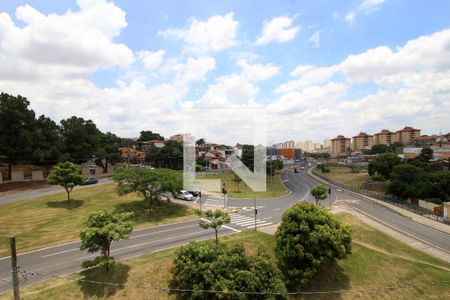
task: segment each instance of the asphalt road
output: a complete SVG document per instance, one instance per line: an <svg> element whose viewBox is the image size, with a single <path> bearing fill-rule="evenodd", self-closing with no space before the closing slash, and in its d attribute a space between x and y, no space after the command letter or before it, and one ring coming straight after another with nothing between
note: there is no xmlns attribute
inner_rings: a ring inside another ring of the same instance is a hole
<svg viewBox="0 0 450 300"><path fill-rule="evenodd" d="M318 182L302 171L295 173L291 169L282 174L282 181L291 192L287 196L269 199L229 199L229 206L247 208L232 216L232 222L220 231L221 235L247 230L254 228L254 212L253 207L255 201L258 208L257 225L262 226L279 223L283 212L299 200L306 200L314 203L314 198L310 195L310 191ZM170 224L134 231L131 239L112 244L112 255L117 259L123 259L133 257L184 244L192 240L201 240L213 238L213 231L199 228L198 221L194 220L174 224ZM322 205L329 207L330 202L340 201L382 221L418 239L441 248L445 251L450 252L450 235L431 228L406 218L387 208L346 194L333 189L330 200L324 201ZM95 256L79 250L79 241L25 253L19 254L18 263L22 270L32 271L55 275L64 275L81 270L81 262ZM1 258L0 263L0 278L10 279L10 258ZM21 286L47 279L39 276L29 276L25 279L20 278ZM0 292L10 289L10 284L0 281ZM204 201L207 202L209 198L205 197Z"/></svg>

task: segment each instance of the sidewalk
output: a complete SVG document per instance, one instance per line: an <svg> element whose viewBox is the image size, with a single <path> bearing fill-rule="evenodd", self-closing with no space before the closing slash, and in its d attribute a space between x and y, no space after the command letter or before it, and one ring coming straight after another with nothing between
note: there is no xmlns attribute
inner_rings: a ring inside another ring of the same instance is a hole
<svg viewBox="0 0 450 300"><path fill-rule="evenodd" d="M450 226L442 223L417 214L392 204L384 202L380 200L376 199L363 195L350 191L346 190L341 187L336 186L321 178L312 173L310 168L306 171L308 175L318 181L334 187L341 190L346 193L352 195L371 201L379 205L384 206L414 221L422 224L445 233L450 234Z"/></svg>

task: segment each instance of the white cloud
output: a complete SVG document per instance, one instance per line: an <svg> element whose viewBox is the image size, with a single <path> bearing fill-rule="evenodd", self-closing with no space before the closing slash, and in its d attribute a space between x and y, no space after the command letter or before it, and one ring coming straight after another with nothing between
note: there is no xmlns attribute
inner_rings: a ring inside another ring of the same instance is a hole
<svg viewBox="0 0 450 300"><path fill-rule="evenodd" d="M175 28L167 29L157 34L166 38L172 37L183 40L188 51L197 52L217 51L234 46L237 43L236 40L237 31L239 24L234 18L234 14L232 12L225 15L216 15L212 16L206 21L200 21L193 17L189 22L189 25L185 28Z"/></svg>
<svg viewBox="0 0 450 300"><path fill-rule="evenodd" d="M274 76L275 75L280 73L280 68L273 64L252 64L248 63L245 59L238 60L238 64L242 69L241 75L245 78L251 81L255 81L266 80Z"/></svg>
<svg viewBox="0 0 450 300"><path fill-rule="evenodd" d="M293 39L299 31L300 27L296 26L292 27L293 22L294 18L290 18L286 16L280 16L272 18L270 21L264 21L261 36L257 39L256 44L261 45L267 44L273 41L281 43L289 41Z"/></svg>
<svg viewBox="0 0 450 300"><path fill-rule="evenodd" d="M348 12L345 16L345 20L350 24L352 24L355 20L356 16L361 13L368 14L372 12L376 11L380 9L379 6L385 2L385 0L363 0L357 8Z"/></svg>
<svg viewBox="0 0 450 300"><path fill-rule="evenodd" d="M308 65L300 65L291 72L291 76L299 77L298 79L289 81L286 83L280 85L276 90L277 93L284 93L292 91L301 90L306 87L325 82L329 80L338 70L338 66L322 67L315 67Z"/></svg>
<svg viewBox="0 0 450 300"><path fill-rule="evenodd" d="M166 52L165 50L160 50L152 52L151 51L147 51L143 50L145 51L141 51L138 53L139 57L143 62L145 67L149 69L154 69L158 67L161 63Z"/></svg>

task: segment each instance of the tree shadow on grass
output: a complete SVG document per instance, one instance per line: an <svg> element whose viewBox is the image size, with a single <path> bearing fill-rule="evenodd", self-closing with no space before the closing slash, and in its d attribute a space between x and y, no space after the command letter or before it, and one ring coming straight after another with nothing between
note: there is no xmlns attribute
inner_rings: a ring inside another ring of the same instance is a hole
<svg viewBox="0 0 450 300"><path fill-rule="evenodd" d="M95 297L99 298L108 297L114 295L119 290L123 289L128 279L128 274L130 270L130 266L120 263L116 262L110 270L107 273L104 268L98 267L83 271L80 273L81 277L79 281L77 282L80 288L83 293L85 298Z"/></svg>
<svg viewBox="0 0 450 300"><path fill-rule="evenodd" d="M350 289L350 281L349 277L345 273L344 271L339 265L335 264L323 268L316 273L316 275L311 278L307 284L294 287L289 289L289 291L314 292L324 292L346 290ZM328 299L337 300L343 298L343 293L335 292L330 293L317 294L309 294L298 296L294 296L293 299Z"/></svg>
<svg viewBox="0 0 450 300"><path fill-rule="evenodd" d="M60 201L50 201L46 203L49 208L64 208L70 210L78 208L84 204L84 200L71 199L70 201L66 200Z"/></svg>
<svg viewBox="0 0 450 300"><path fill-rule="evenodd" d="M140 201L136 201L125 203L121 203L115 206L118 212L134 212L135 216L135 220L137 223L154 222L159 222L164 220L168 218L181 217L190 214L190 209L183 205L174 203L170 203L162 201L157 205L155 205L150 208L145 205L144 201Z"/></svg>

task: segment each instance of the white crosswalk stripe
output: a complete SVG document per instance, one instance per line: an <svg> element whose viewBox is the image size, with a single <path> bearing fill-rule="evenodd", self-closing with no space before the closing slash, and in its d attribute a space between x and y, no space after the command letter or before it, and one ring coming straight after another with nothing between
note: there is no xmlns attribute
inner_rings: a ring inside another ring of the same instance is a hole
<svg viewBox="0 0 450 300"><path fill-rule="evenodd" d="M255 220L254 217L247 216L238 214L239 213L233 213L231 214L230 215L231 219L231 223L240 226L248 228L253 228L255 224ZM264 220L258 219L256 219L256 223L257 227L267 226L272 224L273 223Z"/></svg>
<svg viewBox="0 0 450 300"><path fill-rule="evenodd" d="M202 204L210 206L221 207L225 206L224 205L224 199L216 196L209 196L205 199L202 199Z"/></svg>

